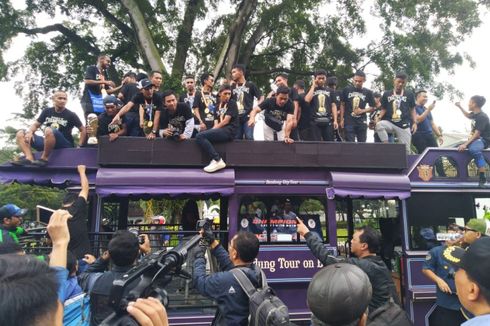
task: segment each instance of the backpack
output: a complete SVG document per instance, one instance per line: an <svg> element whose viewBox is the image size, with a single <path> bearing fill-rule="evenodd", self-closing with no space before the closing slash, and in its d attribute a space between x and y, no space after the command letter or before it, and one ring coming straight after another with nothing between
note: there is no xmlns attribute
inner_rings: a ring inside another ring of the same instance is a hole
<svg viewBox="0 0 490 326"><path fill-rule="evenodd" d="M391 299L389 302L371 312L369 312L368 317L367 326L412 326L413 324L409 319L405 311L397 304Z"/></svg>
<svg viewBox="0 0 490 326"><path fill-rule="evenodd" d="M260 270L262 283L260 288L255 288L245 273L240 269L232 269L231 271L243 290L249 298L249 326L266 326L289 325L289 314L287 306L276 296L272 288L269 287L264 272Z"/></svg>

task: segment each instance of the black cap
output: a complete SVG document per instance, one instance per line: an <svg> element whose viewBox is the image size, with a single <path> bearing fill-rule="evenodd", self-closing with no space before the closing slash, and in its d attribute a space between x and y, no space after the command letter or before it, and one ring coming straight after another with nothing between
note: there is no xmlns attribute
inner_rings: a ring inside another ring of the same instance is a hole
<svg viewBox="0 0 490 326"><path fill-rule="evenodd" d="M154 86L154 85L149 79L145 78L146 79L142 79L139 83L138 88L143 89L148 89Z"/></svg>
<svg viewBox="0 0 490 326"><path fill-rule="evenodd" d="M108 96L104 97L103 102L104 105L116 105L117 99L114 95L106 95Z"/></svg>
<svg viewBox="0 0 490 326"><path fill-rule="evenodd" d="M323 322L332 325L339 325L348 324L360 318L367 308L372 296L372 288L368 276L358 267L352 264L340 263L327 266L315 274L308 288L307 297L308 305L314 316Z"/></svg>
<svg viewBox="0 0 490 326"><path fill-rule="evenodd" d="M460 247L452 246L449 247L444 250L443 255L444 259L453 265L466 271L469 277L481 286L482 286L490 290L490 237L482 237L471 244L471 245L466 251Z"/></svg>

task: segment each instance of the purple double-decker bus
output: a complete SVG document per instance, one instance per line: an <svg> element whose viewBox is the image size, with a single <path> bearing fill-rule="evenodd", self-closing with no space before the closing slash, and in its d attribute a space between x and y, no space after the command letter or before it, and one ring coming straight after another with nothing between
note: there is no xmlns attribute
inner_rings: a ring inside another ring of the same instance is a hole
<svg viewBox="0 0 490 326"><path fill-rule="evenodd" d="M425 325L434 305L435 287L420 272L429 245L420 230L430 228L433 233L444 232L450 223L463 223L470 218L481 217L484 212L485 197L490 191L477 188L476 168L468 155L453 150L429 149L421 155L406 157L404 145L387 144L327 143L305 142L288 145L278 142L259 142L237 141L216 146L228 165L226 169L210 175L201 170L207 161L193 141L178 143L160 139L153 141L122 137L113 143L102 137L97 148L55 150L46 169L18 168L6 164L0 167L0 182L5 183L17 182L55 186L76 190L79 182L75 166L85 163L92 188L90 195L91 214L89 220L94 249L98 255L104 249L111 234L118 229L136 228L141 232L149 233L154 247L174 246L196 232L182 228L187 213L184 208L192 201L199 218L212 217L222 243L226 247L230 238L239 231L245 230L255 233L261 243L260 252L256 262L265 272L270 284L289 308L291 320L298 324L309 325L310 313L306 304L306 290L312 277L322 266L296 232L295 216L300 217L311 230L319 235L333 255L348 256L350 240L355 227L368 224L381 232L383 243L380 254L390 269L405 309L416 325ZM168 288L170 321L172 325L209 325L216 308L215 303L197 293L189 280L175 279ZM210 259L209 272L217 271ZM192 273L191 261L185 267Z"/></svg>

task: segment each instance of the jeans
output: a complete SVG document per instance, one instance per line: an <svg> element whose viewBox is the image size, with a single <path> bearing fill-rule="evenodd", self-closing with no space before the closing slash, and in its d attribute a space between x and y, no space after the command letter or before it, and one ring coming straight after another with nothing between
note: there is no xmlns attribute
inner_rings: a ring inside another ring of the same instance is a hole
<svg viewBox="0 0 490 326"><path fill-rule="evenodd" d="M127 132L128 136L137 137L143 136L143 132L139 125L139 114L135 112L127 112L126 114L126 118Z"/></svg>
<svg viewBox="0 0 490 326"><path fill-rule="evenodd" d="M211 129L203 131L198 133L196 137L196 141L203 151L207 153L211 159L218 161L221 159L220 155L215 149L212 143L225 142L233 140L233 136L227 129L220 128L216 129Z"/></svg>
<svg viewBox="0 0 490 326"><path fill-rule="evenodd" d="M55 145L54 149L69 148L70 148L74 147L73 143L70 143L63 135L59 130L52 128L52 131L55 138ZM44 137L34 134L33 137L32 148L33 148L40 152L44 150Z"/></svg>
<svg viewBox="0 0 490 326"><path fill-rule="evenodd" d="M475 140L468 146L468 150L472 157L474 158L476 166L479 168L481 168L485 167L486 162L482 153L482 150L486 147L484 142L482 138L480 138Z"/></svg>
<svg viewBox="0 0 490 326"><path fill-rule="evenodd" d="M253 127L248 126L248 119L244 119L246 120L242 122L242 119L240 119L235 137L235 139L243 139L245 136L245 139L249 140L253 140Z"/></svg>
<svg viewBox="0 0 490 326"><path fill-rule="evenodd" d="M355 142L357 138L357 142L366 142L367 136L367 127L366 123L360 122L356 122L351 124L345 125L345 140L349 142Z"/></svg>

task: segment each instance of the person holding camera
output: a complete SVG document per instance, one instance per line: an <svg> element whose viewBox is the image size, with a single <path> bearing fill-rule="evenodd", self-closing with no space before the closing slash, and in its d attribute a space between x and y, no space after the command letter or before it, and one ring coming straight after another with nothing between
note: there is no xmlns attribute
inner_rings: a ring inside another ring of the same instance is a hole
<svg viewBox="0 0 490 326"><path fill-rule="evenodd" d="M327 87L326 85L327 77L327 72L322 69L314 72L314 79L309 91L305 96L305 101L310 104L311 108L312 122L311 126L314 140L319 141L334 141L335 139L334 130L338 130L337 113L336 94L334 90Z"/></svg>
<svg viewBox="0 0 490 326"><path fill-rule="evenodd" d="M211 229L204 228L200 232L207 241L214 257L215 256L222 271L210 275L206 275L206 260L204 256L207 247L201 246L195 253L193 280L195 287L201 294L216 300L218 307L218 311L213 322L215 326L230 325L244 326L248 325L249 307L249 298L240 285L230 270L236 268L240 268L246 275L255 287L259 287L260 271L254 263L259 251L259 241L253 232L240 232L233 237L229 244L228 253L223 247L215 238Z"/></svg>
<svg viewBox="0 0 490 326"><path fill-rule="evenodd" d="M274 97L268 98L265 100L251 111L248 123L251 128L255 123L255 118L257 114L263 110L265 119L264 130L264 140L269 141L274 141L274 135L277 135L277 140L290 144L295 141L291 138L291 132L294 125L294 106L293 102L290 98L290 89L285 86L279 86L276 91Z"/></svg>
<svg viewBox="0 0 490 326"><path fill-rule="evenodd" d="M231 99L232 90L230 85L224 84L226 85L221 86L218 93L219 101L215 114L214 127L211 129L202 131L196 135L196 142L207 155L212 158L210 164L205 167L203 171L210 173L220 170L226 167L225 163L218 152L215 149L212 143L232 141L235 137L239 122L237 103Z"/></svg>
<svg viewBox="0 0 490 326"><path fill-rule="evenodd" d="M178 103L176 95L172 90L166 90L163 94L164 109L156 115L156 121L160 126L161 131L160 132L162 137L179 141L190 139L193 133L194 125L194 118L187 104L183 103Z"/></svg>

